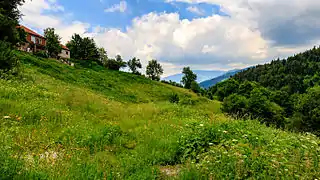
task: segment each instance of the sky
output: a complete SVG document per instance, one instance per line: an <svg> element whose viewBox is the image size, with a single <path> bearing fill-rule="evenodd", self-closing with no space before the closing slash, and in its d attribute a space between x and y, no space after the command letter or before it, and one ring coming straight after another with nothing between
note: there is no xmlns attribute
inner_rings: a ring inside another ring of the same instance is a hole
<svg viewBox="0 0 320 180"><path fill-rule="evenodd" d="M53 27L60 36L63 44L69 41L74 32L84 37L90 37L94 39L99 47L104 47L111 58L119 54L126 60L136 57L140 59L145 69L149 60L156 59L161 63L164 69L164 76L180 73L183 67L188 66L197 70L228 70L237 69L268 62L279 57L284 58L306 50L320 44L320 0L314 0L188 0L31 0L26 0L25 4L19 8L23 15L20 23L27 26L36 31L43 34L43 28Z"/></svg>

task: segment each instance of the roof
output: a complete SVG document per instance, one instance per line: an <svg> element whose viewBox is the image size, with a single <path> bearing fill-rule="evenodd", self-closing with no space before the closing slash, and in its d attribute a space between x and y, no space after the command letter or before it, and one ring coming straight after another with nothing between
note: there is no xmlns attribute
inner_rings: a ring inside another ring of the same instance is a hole
<svg viewBox="0 0 320 180"><path fill-rule="evenodd" d="M24 29L26 33L31 34L35 36L41 37L42 38L46 38L44 37L43 36L28 28L22 25L16 27L19 28Z"/></svg>
<svg viewBox="0 0 320 180"><path fill-rule="evenodd" d="M61 45L62 49L69 50L68 47L67 47L64 45L60 44L60 47Z"/></svg>

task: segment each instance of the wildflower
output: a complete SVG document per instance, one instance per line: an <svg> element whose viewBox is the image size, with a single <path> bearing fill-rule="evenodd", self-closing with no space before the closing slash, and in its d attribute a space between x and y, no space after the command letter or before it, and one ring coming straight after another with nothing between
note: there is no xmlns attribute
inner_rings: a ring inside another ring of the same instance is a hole
<svg viewBox="0 0 320 180"><path fill-rule="evenodd" d="M225 134L229 132L227 131L223 131L224 134L225 132Z"/></svg>
<svg viewBox="0 0 320 180"><path fill-rule="evenodd" d="M44 159L45 158L44 154L40 154L40 159Z"/></svg>
<svg viewBox="0 0 320 180"><path fill-rule="evenodd" d="M199 125L202 127L205 125L201 124Z"/></svg>
<svg viewBox="0 0 320 180"><path fill-rule="evenodd" d="M57 154L55 151L52 155L52 158L55 159L56 159L58 155Z"/></svg>
<svg viewBox="0 0 320 180"><path fill-rule="evenodd" d="M12 117L8 116L5 116L2 118L6 119L10 119Z"/></svg>

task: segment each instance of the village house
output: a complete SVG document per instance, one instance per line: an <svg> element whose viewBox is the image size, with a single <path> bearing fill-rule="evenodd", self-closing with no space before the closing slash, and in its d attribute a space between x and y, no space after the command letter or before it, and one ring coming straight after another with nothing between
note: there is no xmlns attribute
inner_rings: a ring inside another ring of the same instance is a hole
<svg viewBox="0 0 320 180"><path fill-rule="evenodd" d="M26 33L26 41L28 42L21 44L18 48L19 50L29 52L34 52L43 51L45 50L46 42L46 38L37 33L30 29L24 26L21 25L17 27L23 29Z"/></svg>
<svg viewBox="0 0 320 180"><path fill-rule="evenodd" d="M66 46L62 45L61 46L62 49L61 52L58 56L59 58L64 59L70 59L70 51Z"/></svg>
<svg viewBox="0 0 320 180"><path fill-rule="evenodd" d="M19 50L27 52L31 52L46 51L46 38L30 29L22 25L16 27L22 29L26 32L26 41L28 42L20 44L18 47ZM62 45L60 45L62 49L61 53L57 56L61 59L70 59L70 51L66 46Z"/></svg>

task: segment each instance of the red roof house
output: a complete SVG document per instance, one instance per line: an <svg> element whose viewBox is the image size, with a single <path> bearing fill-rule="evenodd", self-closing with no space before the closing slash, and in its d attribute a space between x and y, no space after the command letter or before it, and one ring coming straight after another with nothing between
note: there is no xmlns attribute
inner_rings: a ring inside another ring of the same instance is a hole
<svg viewBox="0 0 320 180"><path fill-rule="evenodd" d="M42 50L45 50L46 42L46 38L32 30L22 25L16 27L22 29L26 32L26 39L27 43L24 43L26 44L20 46L19 49L21 50L30 52L30 51L34 52Z"/></svg>

